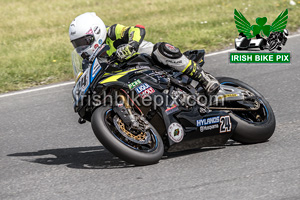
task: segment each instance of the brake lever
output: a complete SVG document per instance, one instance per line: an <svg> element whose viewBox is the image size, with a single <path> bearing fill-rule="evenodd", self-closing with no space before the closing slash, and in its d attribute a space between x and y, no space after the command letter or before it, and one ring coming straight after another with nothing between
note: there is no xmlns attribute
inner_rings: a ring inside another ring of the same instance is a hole
<svg viewBox="0 0 300 200"><path fill-rule="evenodd" d="M109 57L108 62L109 65L113 64L118 61L118 58L115 52Z"/></svg>

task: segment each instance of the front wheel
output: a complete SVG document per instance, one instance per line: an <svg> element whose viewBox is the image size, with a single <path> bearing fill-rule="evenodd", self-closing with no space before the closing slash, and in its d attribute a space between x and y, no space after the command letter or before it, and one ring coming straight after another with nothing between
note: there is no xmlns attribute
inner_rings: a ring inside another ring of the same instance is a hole
<svg viewBox="0 0 300 200"><path fill-rule="evenodd" d="M271 51L277 48L278 46L278 41L276 40L272 40L269 44L269 51Z"/></svg>
<svg viewBox="0 0 300 200"><path fill-rule="evenodd" d="M107 149L115 155L121 159L127 162L138 165L148 165L157 163L161 158L164 152L164 148L162 140L160 136L153 126L149 124L149 128L144 132L133 132L131 129L130 131L114 111L110 107L106 106L107 107L100 107L95 110L92 116L91 122L94 133L98 139L103 145Z"/></svg>
<svg viewBox="0 0 300 200"><path fill-rule="evenodd" d="M254 111L232 111L230 115L238 124L232 135L232 139L239 142L246 144L250 144L264 142L268 140L273 134L275 129L276 124L275 117L274 113L270 105L264 97L257 91L252 87L245 83L239 80L231 78L225 77L221 77L217 79L221 85L227 85L250 91L252 93L256 96L257 100L260 105L259 109Z"/></svg>

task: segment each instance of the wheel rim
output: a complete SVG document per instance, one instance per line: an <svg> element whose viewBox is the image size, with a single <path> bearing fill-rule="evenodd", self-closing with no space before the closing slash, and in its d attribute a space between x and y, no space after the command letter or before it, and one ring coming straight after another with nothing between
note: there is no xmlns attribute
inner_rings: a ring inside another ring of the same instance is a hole
<svg viewBox="0 0 300 200"><path fill-rule="evenodd" d="M269 117L269 112L266 106L261 97L254 95L258 98L256 99L260 105L260 107L258 110L252 111L232 111L232 113L244 121L254 124L261 124L266 123ZM238 84L231 82L224 82L220 84L223 85L229 85L237 87L241 87L241 88L249 91L252 92L252 91Z"/></svg>
<svg viewBox="0 0 300 200"><path fill-rule="evenodd" d="M113 121L116 116L117 116L111 109L106 111L105 116L105 123L111 134L119 141L126 146L137 151L146 152L152 152L156 150L158 146L158 140L156 135L152 128L147 129L145 132L146 132L143 136L135 135L131 133L129 133L135 136L135 138L134 139L130 139L123 134L125 133L130 132L126 129L124 124L120 118L119 119L118 124L123 124L124 127L122 127L124 133L122 133L120 129L119 129L114 125L118 125ZM139 138L143 142L137 142ZM124 128L125 128L126 131L124 131Z"/></svg>

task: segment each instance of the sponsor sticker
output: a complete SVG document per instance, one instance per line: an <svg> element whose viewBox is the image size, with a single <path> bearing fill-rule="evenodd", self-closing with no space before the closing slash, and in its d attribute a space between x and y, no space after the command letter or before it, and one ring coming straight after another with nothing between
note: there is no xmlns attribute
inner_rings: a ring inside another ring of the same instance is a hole
<svg viewBox="0 0 300 200"><path fill-rule="evenodd" d="M216 116L214 117L206 118L198 120L197 121L197 125L198 127L203 126L214 124L218 124L220 121L220 116Z"/></svg>
<svg viewBox="0 0 300 200"><path fill-rule="evenodd" d="M167 115L169 115L179 110L178 106L176 104L172 104L170 107L169 105L165 111Z"/></svg>
<svg viewBox="0 0 300 200"><path fill-rule="evenodd" d="M138 79L128 85L129 89L131 90L135 88L137 86L143 83Z"/></svg>
<svg viewBox="0 0 300 200"><path fill-rule="evenodd" d="M172 123L168 128L168 135L170 139L176 143L178 143L182 141L184 134L184 132L182 126L178 123Z"/></svg>
<svg viewBox="0 0 300 200"><path fill-rule="evenodd" d="M71 35L75 35L76 33L75 24L72 23L70 26Z"/></svg>
<svg viewBox="0 0 300 200"><path fill-rule="evenodd" d="M94 77L101 68L101 65L97 62L99 61L96 61L94 67L93 65L92 77Z"/></svg>
<svg viewBox="0 0 300 200"><path fill-rule="evenodd" d="M100 33L100 29L97 25L95 28L94 26L94 33L99 34Z"/></svg>
<svg viewBox="0 0 300 200"><path fill-rule="evenodd" d="M167 63L171 63L178 64L182 63L182 60L166 60Z"/></svg>
<svg viewBox="0 0 300 200"><path fill-rule="evenodd" d="M219 133L222 133L231 132L232 128L232 125L229 114L225 116L218 116L206 118L198 120L197 121L197 127L199 127L200 132L203 132L208 130L219 129Z"/></svg>
<svg viewBox="0 0 300 200"><path fill-rule="evenodd" d="M119 107L124 107L124 104L123 103L119 103L118 102L117 107L121 108Z"/></svg>
<svg viewBox="0 0 300 200"><path fill-rule="evenodd" d="M166 48L172 52L177 53L177 50L174 46L167 43L166 45L165 43Z"/></svg>
<svg viewBox="0 0 300 200"><path fill-rule="evenodd" d="M218 129L219 128L219 124L212 124L214 125L202 126L200 128L200 132L203 132L207 130Z"/></svg>
<svg viewBox="0 0 300 200"><path fill-rule="evenodd" d="M140 94L141 98L144 98L150 95L151 94L152 94L156 91L151 87L147 89L141 93Z"/></svg>
<svg viewBox="0 0 300 200"><path fill-rule="evenodd" d="M205 132L203 131L217 129L219 128L220 118L220 116L216 116L214 117L206 118L198 120L197 121L197 127L199 127L200 132Z"/></svg>
<svg viewBox="0 0 300 200"><path fill-rule="evenodd" d="M86 35L93 35L93 31L91 27L87 33L86 31Z"/></svg>
<svg viewBox="0 0 300 200"><path fill-rule="evenodd" d="M155 91L151 86L146 83L143 83L143 84L135 88L135 91L138 93L141 98L144 98L150 95L151 93L152 95Z"/></svg>
<svg viewBox="0 0 300 200"><path fill-rule="evenodd" d="M218 99L221 99L231 97L236 97L239 95L237 94L224 94L226 95L219 96Z"/></svg>

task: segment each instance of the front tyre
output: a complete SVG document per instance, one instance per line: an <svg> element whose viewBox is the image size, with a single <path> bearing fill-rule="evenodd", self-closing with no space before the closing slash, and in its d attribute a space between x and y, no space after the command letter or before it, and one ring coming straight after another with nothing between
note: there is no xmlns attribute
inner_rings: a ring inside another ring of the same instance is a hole
<svg viewBox="0 0 300 200"><path fill-rule="evenodd" d="M267 141L274 133L276 124L275 117L274 113L270 105L264 97L257 91L252 87L245 83L239 80L231 78L225 77L217 78L221 85L227 85L241 88L247 90L251 92L256 96L260 106L259 110L255 111L232 111L230 115L238 124L232 135L232 139L241 143L247 144L251 144L263 142Z"/></svg>
<svg viewBox="0 0 300 200"><path fill-rule="evenodd" d="M272 40L269 44L269 51L272 51L278 47L278 41L276 40Z"/></svg>
<svg viewBox="0 0 300 200"><path fill-rule="evenodd" d="M157 163L161 158L164 152L164 148L162 140L160 136L153 126L149 125L150 127L147 133L147 139L147 143L143 142L138 143L138 140L135 144L134 141L144 136L138 135L130 141L119 132L123 130L127 133L128 131L118 117L112 110L110 106L103 106L105 107L100 107L95 110L92 116L91 123L94 133L98 139L103 145L107 149L115 155L126 162L138 165L148 165ZM120 123L122 130L114 127ZM117 124L112 120L117 120Z"/></svg>

